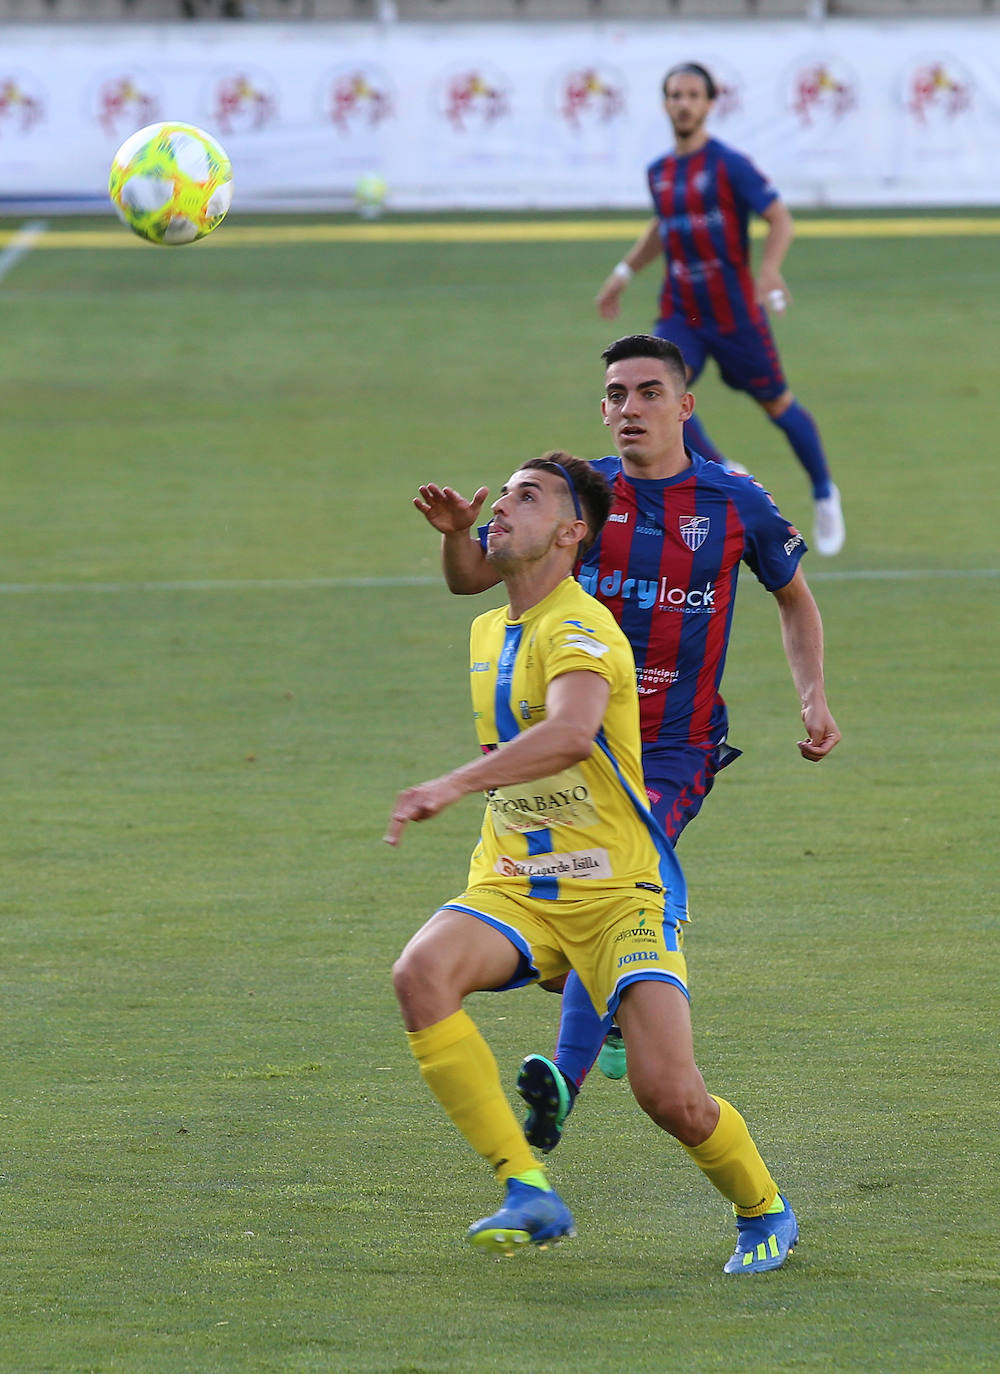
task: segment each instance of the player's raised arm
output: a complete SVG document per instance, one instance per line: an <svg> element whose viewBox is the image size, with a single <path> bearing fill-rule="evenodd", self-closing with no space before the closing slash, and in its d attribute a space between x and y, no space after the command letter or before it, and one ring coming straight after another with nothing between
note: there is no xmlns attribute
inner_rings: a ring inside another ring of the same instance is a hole
<svg viewBox="0 0 1000 1374"><path fill-rule="evenodd" d="M779 605L782 638L786 656L802 706L802 719L809 737L797 743L802 756L810 761L821 761L836 745L842 737L826 701L823 671L823 628L819 610L801 571L797 569L790 582L773 593Z"/></svg>
<svg viewBox="0 0 1000 1374"><path fill-rule="evenodd" d="M632 275L659 257L662 252L658 221L654 216L649 222L644 231L602 284L595 301L599 315L606 319L615 319L619 314L621 297Z"/></svg>
<svg viewBox="0 0 1000 1374"><path fill-rule="evenodd" d="M488 564L479 540L471 535L489 491L486 487L479 488L470 502L450 487L428 483L419 488L419 496L412 501L415 507L442 536L442 571L449 590L456 594L476 594L497 585L501 577Z"/></svg>

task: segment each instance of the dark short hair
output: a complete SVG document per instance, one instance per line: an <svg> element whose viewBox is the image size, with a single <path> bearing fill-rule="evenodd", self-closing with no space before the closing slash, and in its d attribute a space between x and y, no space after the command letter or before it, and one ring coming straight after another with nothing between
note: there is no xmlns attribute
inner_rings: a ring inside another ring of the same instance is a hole
<svg viewBox="0 0 1000 1374"><path fill-rule="evenodd" d="M708 69L702 64L695 62L684 62L677 64L667 71L662 82L662 91L666 97L668 81L675 75L688 74L701 78L704 82L707 96L709 100L716 100L718 93L717 84Z"/></svg>
<svg viewBox="0 0 1000 1374"><path fill-rule="evenodd" d="M682 353L678 346L671 341L653 335L637 334L619 338L602 351L601 355L607 367L616 362L635 357L648 357L660 360L682 391L687 390L687 367Z"/></svg>
<svg viewBox="0 0 1000 1374"><path fill-rule="evenodd" d="M586 535L580 544L580 554L585 553L592 545L600 533L610 512L613 497L611 489L602 473L589 462L559 450L550 450L539 457L528 460L521 465L522 470L539 469L554 472L562 477L561 467L570 478L588 528Z"/></svg>

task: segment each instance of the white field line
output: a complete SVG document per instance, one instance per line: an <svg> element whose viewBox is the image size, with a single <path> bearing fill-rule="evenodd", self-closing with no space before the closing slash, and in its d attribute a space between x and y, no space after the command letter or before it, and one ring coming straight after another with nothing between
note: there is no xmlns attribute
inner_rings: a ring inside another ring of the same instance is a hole
<svg viewBox="0 0 1000 1374"><path fill-rule="evenodd" d="M952 579L977 578L992 578L1000 576L1000 569L996 568L974 569L856 570L809 570L807 581L872 581Z"/></svg>
<svg viewBox="0 0 1000 1374"><path fill-rule="evenodd" d="M44 221L30 221L20 227L0 253L0 281L4 278L13 268L31 249L47 230L48 226Z"/></svg>
<svg viewBox="0 0 1000 1374"><path fill-rule="evenodd" d="M44 583L0 583L0 596L89 593L106 595L165 592L227 592L254 591L384 589L444 585L440 576L391 576L387 577L342 577L287 579L247 579L171 581ZM850 570L810 571L808 580L812 582L887 581L993 578L1000 577L1000 568L974 569Z"/></svg>
<svg viewBox="0 0 1000 1374"><path fill-rule="evenodd" d="M444 584L441 577L421 576L401 577L347 577L284 579L247 579L76 583L0 584L0 595L37 594L41 593L70 594L81 592L108 594L123 594L141 592L222 592L253 590L317 590L363 588L392 588Z"/></svg>

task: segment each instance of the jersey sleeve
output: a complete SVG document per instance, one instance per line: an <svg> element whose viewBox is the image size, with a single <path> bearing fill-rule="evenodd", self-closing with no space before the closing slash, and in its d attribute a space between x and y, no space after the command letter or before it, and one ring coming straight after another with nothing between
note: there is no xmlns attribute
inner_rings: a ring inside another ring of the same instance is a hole
<svg viewBox="0 0 1000 1374"><path fill-rule="evenodd" d="M743 491L736 502L745 528L745 548L743 559L766 589L773 592L781 589L790 581L808 547L799 531L781 513L768 491L752 477L742 478Z"/></svg>
<svg viewBox="0 0 1000 1374"><path fill-rule="evenodd" d="M583 671L596 673L607 681L613 690L620 686L624 674L634 679L634 664L623 664L623 658L632 654L619 628L603 614L555 620L547 629L545 653L545 676L546 684L567 673Z"/></svg>
<svg viewBox="0 0 1000 1374"><path fill-rule="evenodd" d="M725 155L727 171L731 182L737 192L754 213L761 214L780 196L778 190L748 157L731 149L727 149Z"/></svg>

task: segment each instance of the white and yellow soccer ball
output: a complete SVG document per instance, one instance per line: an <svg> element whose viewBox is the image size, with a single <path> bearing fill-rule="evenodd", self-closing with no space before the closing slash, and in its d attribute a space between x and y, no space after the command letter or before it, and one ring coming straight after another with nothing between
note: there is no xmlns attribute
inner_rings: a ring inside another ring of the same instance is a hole
<svg viewBox="0 0 1000 1374"><path fill-rule="evenodd" d="M358 212L362 218L371 219L379 217L383 211L388 191L386 182L378 173L369 172L362 175L358 180L355 187L355 202Z"/></svg>
<svg viewBox="0 0 1000 1374"><path fill-rule="evenodd" d="M139 236L155 244L176 245L191 243L208 235L220 224L230 207L232 196L232 166L221 145L203 130L182 122L162 122L143 127L126 139L113 158L109 180L109 196L122 221Z"/></svg>

